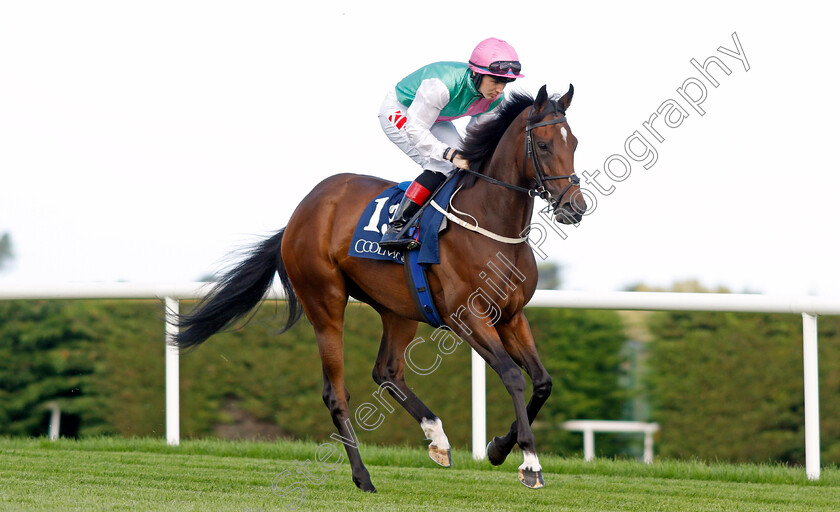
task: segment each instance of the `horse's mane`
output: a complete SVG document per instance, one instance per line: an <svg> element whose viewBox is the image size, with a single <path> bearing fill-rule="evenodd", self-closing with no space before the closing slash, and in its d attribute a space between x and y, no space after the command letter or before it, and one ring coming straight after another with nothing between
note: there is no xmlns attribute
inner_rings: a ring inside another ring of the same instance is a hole
<svg viewBox="0 0 840 512"><path fill-rule="evenodd" d="M485 164L492 155L502 136L515 119L524 109L533 105L534 99L528 93L514 91L501 105L494 119L467 130L466 136L461 151L462 155L470 164L470 168L477 172L481 172ZM467 179L463 180L463 187L468 188L476 178L468 174Z"/></svg>
<svg viewBox="0 0 840 512"><path fill-rule="evenodd" d="M470 168L477 172L483 172L485 165L489 160L506 130L523 111L534 104L534 98L525 92L514 91L501 105L494 119L468 130L461 151L462 155L470 164ZM557 98L551 98L549 108L543 109L542 113L529 121L536 122L549 113L565 111L562 104ZM462 188L466 189L472 186L477 179L474 175L468 174L462 180Z"/></svg>

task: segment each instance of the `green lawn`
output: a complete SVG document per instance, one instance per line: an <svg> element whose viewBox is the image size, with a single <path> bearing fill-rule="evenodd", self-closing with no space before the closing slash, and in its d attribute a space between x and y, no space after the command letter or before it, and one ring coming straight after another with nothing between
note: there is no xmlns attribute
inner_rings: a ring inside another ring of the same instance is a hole
<svg viewBox="0 0 840 512"><path fill-rule="evenodd" d="M647 465L632 461L584 461L542 455L546 488L531 491L520 484L515 473L521 457L515 452L499 469L473 460L467 451L453 452L454 468L439 468L427 457L424 449L362 446L362 453L379 494L362 493L352 484L346 459L329 472L317 467L316 452L324 465L338 462L339 453L315 443L297 442L268 443L209 441L184 441L180 447L167 447L162 440L98 438L79 441L0 438L0 510L96 511L100 510L239 511L330 510L409 510L424 511L451 510L495 511L499 510L558 511L840 511L840 469L824 468L820 481L807 481L803 468L762 465L736 465L662 461ZM312 483L295 470L308 459Z"/></svg>

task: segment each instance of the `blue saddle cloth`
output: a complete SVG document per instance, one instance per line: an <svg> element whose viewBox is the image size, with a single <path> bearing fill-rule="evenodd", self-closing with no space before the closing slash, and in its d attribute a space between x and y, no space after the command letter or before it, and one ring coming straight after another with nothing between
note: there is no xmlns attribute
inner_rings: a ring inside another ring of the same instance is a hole
<svg viewBox="0 0 840 512"><path fill-rule="evenodd" d="M400 264L404 263L403 251L387 251L379 247L378 243L389 222L390 217L396 210L410 182L404 182L385 190L368 204L357 223L348 254L355 257L392 261ZM420 233L419 240L421 244L416 261L421 265L440 264L438 240L439 229L444 219L443 214L429 205L423 212L420 222ZM456 176L443 186L433 199L436 203L446 208L460 178Z"/></svg>

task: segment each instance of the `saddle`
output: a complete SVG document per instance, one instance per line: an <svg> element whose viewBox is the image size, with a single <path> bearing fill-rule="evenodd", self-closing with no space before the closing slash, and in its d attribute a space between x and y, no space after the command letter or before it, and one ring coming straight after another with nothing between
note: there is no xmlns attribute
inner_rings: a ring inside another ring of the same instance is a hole
<svg viewBox="0 0 840 512"><path fill-rule="evenodd" d="M446 219L443 213L430 206L433 200L445 210L463 174L457 171L449 176L407 224L408 234L419 242L419 247L403 250L385 250L379 247L378 243L388 224L390 216L394 213L410 182L404 182L387 189L374 198L366 207L357 223L349 250L349 255L355 257L390 261L405 265L406 275L418 310L422 312L428 323L434 327L438 327L442 324L431 297L426 276L426 269L431 265L440 263L438 236L446 227Z"/></svg>
<svg viewBox="0 0 840 512"><path fill-rule="evenodd" d="M349 255L354 257L392 261L401 264L405 262L403 251L399 250L387 251L379 247L378 243L410 182L404 182L387 189L370 201L357 222L349 250ZM418 262L424 265L439 264L438 234L446 228L445 215L431 206L432 200L445 209L460 180L462 172L451 174L407 224L409 234L419 242Z"/></svg>

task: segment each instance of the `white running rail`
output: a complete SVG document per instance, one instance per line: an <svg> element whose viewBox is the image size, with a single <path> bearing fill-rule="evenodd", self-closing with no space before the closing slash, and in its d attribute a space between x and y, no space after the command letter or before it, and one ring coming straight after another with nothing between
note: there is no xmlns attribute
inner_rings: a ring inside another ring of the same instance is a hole
<svg viewBox="0 0 840 512"><path fill-rule="evenodd" d="M745 294L646 292L583 292L538 290L528 307L545 307L587 309L668 311L702 311L800 314L803 320L803 341L806 448L806 474L809 479L816 480L820 477L819 410L817 316L822 315L840 315L840 299L819 297L791 297ZM166 341L174 335L173 321L178 312L178 301L184 299L201 299L210 289L209 283L186 283L165 285L128 283L93 283L86 284L3 285L0 289L0 300L23 299L133 299L158 298L165 301L167 313ZM483 360L472 350L473 426L473 457L483 459L486 440L485 374ZM167 442L172 445L179 445L179 414L178 353L174 350L166 350L166 406ZM282 289L278 286L271 289L266 298L283 299Z"/></svg>

